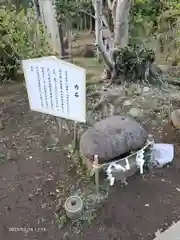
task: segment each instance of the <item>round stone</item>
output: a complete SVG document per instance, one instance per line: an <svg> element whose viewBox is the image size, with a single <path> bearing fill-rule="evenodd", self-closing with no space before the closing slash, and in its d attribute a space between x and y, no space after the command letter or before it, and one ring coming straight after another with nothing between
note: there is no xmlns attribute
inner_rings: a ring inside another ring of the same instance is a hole
<svg viewBox="0 0 180 240"><path fill-rule="evenodd" d="M65 207L66 213L69 218L73 218L74 219L80 216L81 213L83 208L83 203L82 199L78 196L72 196L68 198L65 203Z"/></svg>
<svg viewBox="0 0 180 240"><path fill-rule="evenodd" d="M131 108L128 113L130 116L135 117L139 117L141 114L141 109L139 108Z"/></svg>
<svg viewBox="0 0 180 240"><path fill-rule="evenodd" d="M101 164L109 161L119 156L130 152L131 151L136 151L143 147L148 138L148 134L146 130L139 123L133 119L127 116L112 116L97 123L92 127L87 130L81 137L80 142L80 150L81 156L93 162L94 160L94 156L98 154L98 163Z"/></svg>

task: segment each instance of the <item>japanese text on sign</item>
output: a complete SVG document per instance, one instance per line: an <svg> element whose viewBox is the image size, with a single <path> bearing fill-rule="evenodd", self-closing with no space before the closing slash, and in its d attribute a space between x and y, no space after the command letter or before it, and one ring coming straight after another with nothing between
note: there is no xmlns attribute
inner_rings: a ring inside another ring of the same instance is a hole
<svg viewBox="0 0 180 240"><path fill-rule="evenodd" d="M85 71L84 69L61 60L54 57L47 57L41 58L28 60L24 60L22 63L25 77L28 95L31 110L39 111L40 112L45 113L64 118L71 119L76 121L85 122L86 109L85 78Z"/></svg>

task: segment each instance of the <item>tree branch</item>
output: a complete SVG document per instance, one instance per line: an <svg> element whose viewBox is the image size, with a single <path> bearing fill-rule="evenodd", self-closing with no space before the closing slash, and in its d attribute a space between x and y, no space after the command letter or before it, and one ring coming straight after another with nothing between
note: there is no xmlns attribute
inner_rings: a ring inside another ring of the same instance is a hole
<svg viewBox="0 0 180 240"><path fill-rule="evenodd" d="M112 1L111 0L107 0L108 7L111 11L112 9Z"/></svg>
<svg viewBox="0 0 180 240"><path fill-rule="evenodd" d="M96 17L91 14L83 10L80 10L80 12L85 13L85 14L91 16L94 20L95 18Z"/></svg>
<svg viewBox="0 0 180 240"><path fill-rule="evenodd" d="M20 64L20 60L24 59L23 58L17 51L13 45L6 39L4 38L6 37L1 37L1 41L4 42L5 45L10 47L10 48L15 56L16 57L11 56L7 51L5 51L8 56L16 61L17 64Z"/></svg>
<svg viewBox="0 0 180 240"><path fill-rule="evenodd" d="M93 3L94 1L94 5L96 16L96 45L97 49L101 54L106 64L111 71L112 67L112 63L110 57L106 51L104 46L102 38L101 21L101 15L100 2L97 2L101 0L92 0Z"/></svg>
<svg viewBox="0 0 180 240"><path fill-rule="evenodd" d="M103 13L101 17L102 17L102 20L104 24L107 28L111 36L113 34L111 33L109 25L107 19L104 15ZM96 0L92 0L92 4L95 10L96 13Z"/></svg>
<svg viewBox="0 0 180 240"><path fill-rule="evenodd" d="M110 71L111 71L113 67L113 63L112 63L110 58L106 51L102 42L102 40L100 40L100 41L97 46L97 47L103 58Z"/></svg>
<svg viewBox="0 0 180 240"><path fill-rule="evenodd" d="M173 79L169 79L167 80L168 84L169 84L180 87L180 81L178 80Z"/></svg>
<svg viewBox="0 0 180 240"><path fill-rule="evenodd" d="M107 29L111 32L109 26L106 16L103 14L102 15L102 20Z"/></svg>
<svg viewBox="0 0 180 240"><path fill-rule="evenodd" d="M112 17L114 26L115 26L116 22L116 12L117 0L113 0L113 2L111 8Z"/></svg>

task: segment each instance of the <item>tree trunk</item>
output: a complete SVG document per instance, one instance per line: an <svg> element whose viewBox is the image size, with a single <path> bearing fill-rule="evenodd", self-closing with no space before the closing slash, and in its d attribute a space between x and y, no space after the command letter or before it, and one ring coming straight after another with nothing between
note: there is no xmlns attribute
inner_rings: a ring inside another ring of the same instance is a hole
<svg viewBox="0 0 180 240"><path fill-rule="evenodd" d="M84 15L84 30L87 31L87 17L88 16Z"/></svg>
<svg viewBox="0 0 180 240"><path fill-rule="evenodd" d="M35 31L34 40L36 49L38 49L40 45L40 36L39 21L39 16L37 6L35 2L35 0L32 0L35 13Z"/></svg>
<svg viewBox="0 0 180 240"><path fill-rule="evenodd" d="M92 17L90 15L89 18L89 32L92 33L93 31L92 21Z"/></svg>
<svg viewBox="0 0 180 240"><path fill-rule="evenodd" d="M47 35L47 39L51 47L53 48L54 52L59 53L60 57L62 55L60 51L61 49L61 45L59 33L59 28L56 17L56 10L52 0L39 0L40 11L41 13L41 18L43 19L43 23L46 30Z"/></svg>
<svg viewBox="0 0 180 240"><path fill-rule="evenodd" d="M129 36L129 24L128 19L131 5L133 0L113 0L113 2L109 1L108 2L108 6L110 10L112 16L114 29L113 28L114 39L112 39L112 44L109 44L111 48L110 49L110 53L114 52L114 47L118 47L122 48L126 46L128 44ZM103 21L106 26L106 21L104 21L105 17L101 12L101 0L92 0L93 5L95 10L96 20L96 42L97 48L100 52L102 57L104 60L109 70L112 71L114 67L113 59L112 58L112 54L108 54L103 44L102 36L101 31L102 33L101 26L101 21ZM109 27L108 29L107 27L107 31L109 31L111 36L112 36L112 34ZM107 36L103 36L106 37L107 40Z"/></svg>
<svg viewBox="0 0 180 240"><path fill-rule="evenodd" d="M104 15L105 14L100 13L100 16L99 16L106 27L109 32L110 36L112 34L110 30L110 29L107 19ZM95 12L95 16L96 14L96 9L97 1L100 1L98 0L92 0L92 4L94 8ZM101 3L102 5L102 2Z"/></svg>
<svg viewBox="0 0 180 240"><path fill-rule="evenodd" d="M95 16L95 30L96 42L96 46L99 46L100 44L101 39L100 38L101 25L100 16L100 10L101 0L97 0L96 2L95 9L96 9ZM100 60L100 53L99 48L96 49L97 53L96 52L98 60L99 62Z"/></svg>
<svg viewBox="0 0 180 240"><path fill-rule="evenodd" d="M112 69L112 63L110 58L106 51L106 50L103 44L102 36L101 23L102 25L101 16L101 0L96 0L95 5L96 22L95 31L96 29L96 38L97 54L99 58L99 53L101 53L101 55L109 69Z"/></svg>
<svg viewBox="0 0 180 240"><path fill-rule="evenodd" d="M64 34L63 33L63 29L61 24L59 24L58 27L59 31L60 43L60 48L62 49L60 49L62 60L64 58L65 54L64 44L63 39Z"/></svg>
<svg viewBox="0 0 180 240"><path fill-rule="evenodd" d="M83 18L81 18L80 23L80 32L83 32Z"/></svg>
<svg viewBox="0 0 180 240"><path fill-rule="evenodd" d="M132 1L133 0L117 0L116 10L114 31L115 41L115 45L121 47L121 48L125 47L128 43L129 35L129 25L128 21L129 13Z"/></svg>
<svg viewBox="0 0 180 240"><path fill-rule="evenodd" d="M67 26L68 30L67 28L68 40L68 53L69 61L72 62L72 33L71 29L72 29L71 21L67 18L68 19L67 22Z"/></svg>

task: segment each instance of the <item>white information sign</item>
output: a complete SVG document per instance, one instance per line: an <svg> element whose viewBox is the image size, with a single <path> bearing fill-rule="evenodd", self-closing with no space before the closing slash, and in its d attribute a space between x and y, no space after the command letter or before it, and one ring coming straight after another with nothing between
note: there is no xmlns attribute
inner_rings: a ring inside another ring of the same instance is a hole
<svg viewBox="0 0 180 240"><path fill-rule="evenodd" d="M33 59L23 60L22 65L25 77L26 84L30 106L30 109L36 111L52 115L63 118L69 119L80 122L86 122L86 87L85 83L86 79L86 73L85 69L59 59L53 56L49 57L45 57Z"/></svg>

